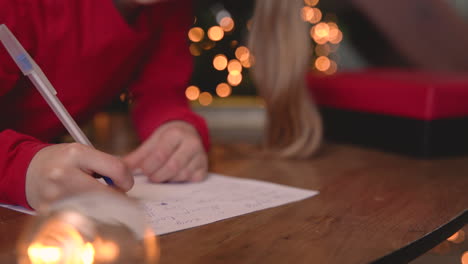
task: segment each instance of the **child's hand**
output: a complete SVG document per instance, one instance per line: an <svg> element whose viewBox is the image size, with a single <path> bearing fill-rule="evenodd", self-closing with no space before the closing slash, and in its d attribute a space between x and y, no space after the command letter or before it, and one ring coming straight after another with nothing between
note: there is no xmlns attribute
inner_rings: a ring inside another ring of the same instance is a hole
<svg viewBox="0 0 468 264"><path fill-rule="evenodd" d="M91 176L94 172L111 178L117 187L125 191L130 190L134 182L129 170L125 164L118 158L78 143L73 143L69 144L61 144L49 146L39 151L33 158L28 168L26 178L26 195L29 205L36 210L40 205L44 205L67 196L89 191L109 190L110 187L103 185Z"/></svg>
<svg viewBox="0 0 468 264"><path fill-rule="evenodd" d="M207 176L208 160L199 135L193 126L185 122L179 121L173 121L165 124L160 127L138 148L124 158L131 169L140 170L153 182L164 182L201 181Z"/></svg>

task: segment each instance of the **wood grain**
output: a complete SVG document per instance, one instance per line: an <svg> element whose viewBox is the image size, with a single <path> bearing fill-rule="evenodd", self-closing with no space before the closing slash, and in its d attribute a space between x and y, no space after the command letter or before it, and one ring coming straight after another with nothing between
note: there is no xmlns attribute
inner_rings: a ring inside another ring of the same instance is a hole
<svg viewBox="0 0 468 264"><path fill-rule="evenodd" d="M162 250L161 264L202 263L366 263L393 251L433 230L468 207L468 157L443 160L426 161L345 145L326 145L321 155L313 159L297 161L274 160L261 157L258 147L250 145L214 145L210 155L212 171L219 173L245 178L251 178L320 191L318 196L298 202L237 217L159 237ZM25 222L32 217L0 208L0 263L14 263L14 250L16 242ZM96 145L107 145L102 142ZM119 152L123 149L120 143ZM129 151L133 146L128 146Z"/></svg>

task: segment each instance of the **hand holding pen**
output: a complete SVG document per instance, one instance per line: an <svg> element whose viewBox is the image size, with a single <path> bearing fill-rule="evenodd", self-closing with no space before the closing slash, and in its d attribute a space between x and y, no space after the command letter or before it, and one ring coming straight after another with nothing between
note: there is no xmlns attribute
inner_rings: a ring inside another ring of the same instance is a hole
<svg viewBox="0 0 468 264"><path fill-rule="evenodd" d="M124 190L129 190L133 184L133 178L123 162L116 157L95 150L92 145L60 101L56 96L57 92L39 67L5 25L0 25L0 40L25 76L27 76L38 90L73 138L80 144L62 144L46 147L38 152L29 165L26 181L26 193L31 206L35 206L37 201L45 201L59 198L64 195L84 191L88 188L101 188L91 176L101 175L107 184L113 186L115 181L116 186Z"/></svg>

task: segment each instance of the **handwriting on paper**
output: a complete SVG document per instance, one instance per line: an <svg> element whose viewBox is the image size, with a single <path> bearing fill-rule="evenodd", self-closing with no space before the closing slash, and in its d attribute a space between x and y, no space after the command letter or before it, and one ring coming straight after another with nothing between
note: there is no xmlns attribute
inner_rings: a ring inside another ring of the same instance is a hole
<svg viewBox="0 0 468 264"><path fill-rule="evenodd" d="M214 222L236 216L304 199L317 194L319 192L290 187L266 182L230 177L214 174L210 174L205 182L188 184L149 184L144 177L137 177L135 187L130 191L130 195L139 199L152 227L157 234L163 234Z"/></svg>

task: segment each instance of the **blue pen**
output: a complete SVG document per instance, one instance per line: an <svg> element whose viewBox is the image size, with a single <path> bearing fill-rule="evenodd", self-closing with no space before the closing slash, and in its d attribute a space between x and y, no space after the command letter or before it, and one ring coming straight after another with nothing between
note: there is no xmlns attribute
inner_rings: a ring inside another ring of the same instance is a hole
<svg viewBox="0 0 468 264"><path fill-rule="evenodd" d="M0 40L3 44L8 52L25 76L27 76L38 90L73 138L79 143L93 147L91 143L56 96L57 92L52 85L41 69L26 51L16 38L7 27L3 23L0 27ZM95 174L93 176L97 178L103 178L108 185L113 186L114 184L112 180L108 177Z"/></svg>

